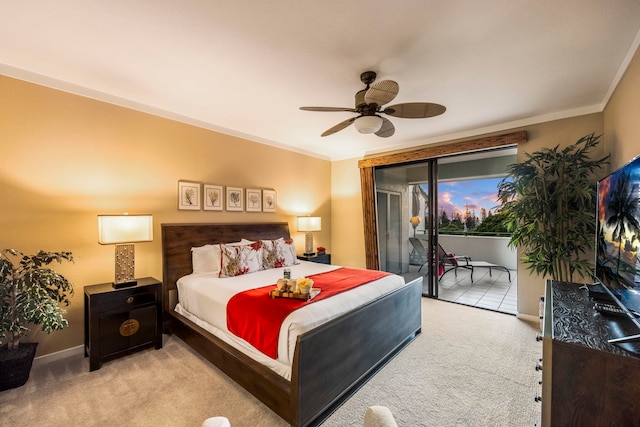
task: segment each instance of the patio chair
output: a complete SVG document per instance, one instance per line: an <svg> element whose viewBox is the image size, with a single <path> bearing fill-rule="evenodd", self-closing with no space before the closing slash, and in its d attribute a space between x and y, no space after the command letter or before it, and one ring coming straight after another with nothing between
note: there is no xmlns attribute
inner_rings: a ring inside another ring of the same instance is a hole
<svg viewBox="0 0 640 427"><path fill-rule="evenodd" d="M464 268L471 271L471 280L473 283L473 266L470 265L471 259L469 256L463 255L457 255L447 252L439 242L438 244L438 256L439 276L439 280L449 271L453 270L456 277L457 277L457 268Z"/></svg>
<svg viewBox="0 0 640 427"><path fill-rule="evenodd" d="M409 240L413 247L412 256L413 262L415 262L415 265L421 265L418 271L419 273L421 269L428 260L427 253L426 249L422 243L419 239L414 237L410 237Z"/></svg>
<svg viewBox="0 0 640 427"><path fill-rule="evenodd" d="M469 269L473 274L473 269L467 264L472 260L467 256L457 256L447 253L441 245L439 245L438 263L439 269L439 279L441 279L443 275L449 271L454 270L457 278L457 268L461 267ZM426 248L420 239L413 237L409 239L413 247L412 258L415 265L420 265L418 272L420 272L422 268L427 262L428 258Z"/></svg>
<svg viewBox="0 0 640 427"><path fill-rule="evenodd" d="M492 274L492 269L499 269L507 272L509 282L511 282L510 272L508 268L504 266L490 263L485 261L472 261L470 257L465 255L455 255L446 251L439 242L438 256L439 262L439 280L449 271L453 270L457 278L457 268L464 268L471 271L470 277L473 284L473 273L475 268L489 268L490 277Z"/></svg>

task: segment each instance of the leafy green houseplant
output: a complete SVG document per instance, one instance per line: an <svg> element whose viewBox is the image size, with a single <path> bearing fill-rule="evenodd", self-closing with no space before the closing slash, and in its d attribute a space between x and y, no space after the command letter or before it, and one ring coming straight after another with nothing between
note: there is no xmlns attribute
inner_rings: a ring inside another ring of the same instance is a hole
<svg viewBox="0 0 640 427"><path fill-rule="evenodd" d="M0 252L0 346L0 381L8 380L11 384L18 374L15 367L7 368L6 363L14 362L21 347L29 347L30 359L23 384L5 386L0 382L0 390L22 385L26 382L35 351L35 345L20 344L20 340L29 330L27 325L40 325L43 332L48 333L68 326L67 320L63 317L66 312L60 305L70 305L70 298L73 294L73 285L64 277L47 266L53 262L74 261L71 252L52 252L40 251L34 255L26 255L14 249L5 249Z"/></svg>
<svg viewBox="0 0 640 427"><path fill-rule="evenodd" d="M596 222L595 212L596 192L594 172L607 163L608 156L592 160L591 150L598 145L600 136L590 134L581 138L574 144L562 149L558 146L542 149L531 154L527 153L525 162L509 165L508 175L498 186L498 197L507 228L512 234L508 246L525 248L521 260L536 274L550 277L554 280L572 282L577 276L588 277L592 271L592 266L584 256L594 249Z"/></svg>

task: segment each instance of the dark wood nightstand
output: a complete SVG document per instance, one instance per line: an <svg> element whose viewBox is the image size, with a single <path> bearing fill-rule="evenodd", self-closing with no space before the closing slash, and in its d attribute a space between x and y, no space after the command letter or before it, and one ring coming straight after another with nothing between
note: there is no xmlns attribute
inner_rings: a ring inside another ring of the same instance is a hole
<svg viewBox="0 0 640 427"><path fill-rule="evenodd" d="M322 255L315 255L311 256L299 255L297 257L298 259L317 263L326 264L331 264L331 255L327 253L326 253Z"/></svg>
<svg viewBox="0 0 640 427"><path fill-rule="evenodd" d="M85 319L85 357L89 356L90 372L99 369L103 362L126 355L147 347L153 346L157 349L162 348L162 283L151 277L137 279L137 285L118 289L114 289L111 282L84 287Z"/></svg>

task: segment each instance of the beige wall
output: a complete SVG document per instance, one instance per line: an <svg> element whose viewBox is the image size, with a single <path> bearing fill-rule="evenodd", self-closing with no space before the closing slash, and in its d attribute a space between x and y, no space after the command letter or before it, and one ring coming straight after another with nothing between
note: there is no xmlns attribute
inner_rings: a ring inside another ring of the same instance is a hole
<svg viewBox="0 0 640 427"><path fill-rule="evenodd" d="M640 50L638 50L616 88L604 111L604 129L607 146L611 153L611 169L616 169L634 157L640 154Z"/></svg>
<svg viewBox="0 0 640 427"><path fill-rule="evenodd" d="M361 190L360 175L357 158L340 161L332 162L332 232L331 236L332 248L332 263L339 265L345 265L362 268L366 268Z"/></svg>
<svg viewBox="0 0 640 427"><path fill-rule="evenodd" d="M154 218L154 242L136 244L136 276L162 277L160 224L168 222L249 222L288 221L299 253L304 250L304 234L296 231L295 215L317 214L323 218L323 232L314 233L315 243L331 249L331 163L326 161L207 130L9 78L0 76L0 149L0 225L1 233L0 248L13 248L29 253L42 249L54 251L65 250L74 252L75 263L55 268L73 282L76 290L68 315L70 328L47 335L38 331L29 338L39 342L38 354L42 355L83 344L83 289L85 285L111 281L114 277L114 247L97 244L97 215L107 213L152 213ZM277 213L177 211L177 182L181 179L248 188L269 188L277 191ZM300 182L300 170L315 179Z"/></svg>

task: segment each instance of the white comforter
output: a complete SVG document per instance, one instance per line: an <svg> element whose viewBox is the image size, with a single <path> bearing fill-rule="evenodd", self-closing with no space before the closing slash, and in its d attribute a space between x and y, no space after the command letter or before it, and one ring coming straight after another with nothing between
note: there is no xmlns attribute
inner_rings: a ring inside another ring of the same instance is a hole
<svg viewBox="0 0 640 427"><path fill-rule="evenodd" d="M280 332L278 344L278 359L274 360L260 352L248 343L229 332L226 325L226 305L230 298L237 293L250 289L275 284L278 278L283 277L283 268L275 268L245 275L228 278L218 278L216 274L210 273L197 275L193 274L180 278L177 283L179 303L176 307L176 311L256 360L269 367L277 373L289 380L291 376L291 368L297 337L301 334L365 303L405 285L404 279L400 276L390 275L370 283L308 305L291 313L284 321ZM291 278L303 277L340 268L336 266L300 261L300 264L291 267Z"/></svg>

